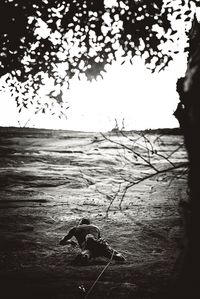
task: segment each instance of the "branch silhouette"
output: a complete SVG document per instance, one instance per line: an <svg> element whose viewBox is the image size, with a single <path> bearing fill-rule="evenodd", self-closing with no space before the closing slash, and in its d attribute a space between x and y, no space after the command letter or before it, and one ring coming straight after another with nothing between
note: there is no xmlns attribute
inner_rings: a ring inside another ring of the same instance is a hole
<svg viewBox="0 0 200 299"><path fill-rule="evenodd" d="M147 167L148 169L148 173L141 172L141 177L135 177L132 175L128 175L120 174L121 181L116 188L116 191L109 194L96 188L96 191L106 197L110 201L106 211L106 216L107 216L114 202L118 199L119 201L119 210L122 211L122 205L125 199L127 193L129 189L147 180L159 175L166 173L172 172L172 178L169 183L171 183L174 179L178 179L182 177L187 173L188 162L178 162L176 163L171 160L173 155L179 151L183 146L182 144L178 146L166 155L160 153L158 147L156 148L154 143L150 139L144 132L134 132L132 136L128 136L132 133L128 132L128 133L119 130L119 131L115 133L114 137L122 137L126 140L124 142L119 140L113 139L113 132L111 132L111 136L101 133L102 138L111 143L119 146L119 148L124 150L123 156L121 153L119 154L121 162L125 161L125 166L123 166L123 171L131 165ZM155 165L155 163L159 164L160 161L165 162L164 167L160 168ZM178 176L173 170L183 169L182 173ZM156 137L156 142L158 141L164 145L164 141L160 138ZM130 157L127 156L131 153L134 155ZM137 143L143 141L143 144L139 144ZM131 141L131 145L129 144Z"/></svg>

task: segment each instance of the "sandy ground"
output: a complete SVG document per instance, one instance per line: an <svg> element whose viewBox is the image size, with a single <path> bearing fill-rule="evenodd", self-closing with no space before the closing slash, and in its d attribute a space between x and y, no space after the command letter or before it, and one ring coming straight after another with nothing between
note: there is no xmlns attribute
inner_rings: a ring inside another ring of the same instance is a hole
<svg viewBox="0 0 200 299"><path fill-rule="evenodd" d="M179 135L160 135L156 133L148 134L145 138L129 132L128 138L113 133L110 137L114 143L104 139L102 134L29 129L0 128L0 232L1 236L0 247L0 266L1 298L39 299L46 298L84 298L78 287L82 284L87 292L108 261L102 258L92 261L86 266L77 266L72 263L79 250L78 246L60 246L59 241L67 232L70 227L77 224L82 216L91 217L92 222L100 227L103 236L116 249L123 253L127 261L122 264L112 261L90 294L87 298L163 298L173 280L175 262L182 248L183 226L178 203L187 199L186 189L187 181L184 164L188 161L185 150L181 145L184 139ZM151 176L155 171L144 161L130 151L122 148L117 143L122 143L127 147L134 145L134 149L154 165L162 173ZM121 203L123 192L130 182L136 182L146 176L150 177L130 187ZM164 169L173 167L175 165L177 169L165 172ZM151 155L147 148L153 147L155 153ZM111 200L113 202L108 211Z"/></svg>

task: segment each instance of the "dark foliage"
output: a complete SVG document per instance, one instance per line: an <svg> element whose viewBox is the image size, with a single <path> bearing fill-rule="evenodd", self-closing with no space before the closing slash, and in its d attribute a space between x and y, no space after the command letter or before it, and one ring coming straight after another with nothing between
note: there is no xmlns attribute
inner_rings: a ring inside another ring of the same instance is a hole
<svg viewBox="0 0 200 299"><path fill-rule="evenodd" d="M178 38L177 32L171 24L171 16L177 19L181 18L187 22L191 19L195 1L127 0L106 1L102 0L1 0L0 7L0 43L1 47L0 70L0 76L6 75L4 85L9 86L11 92L15 97L19 110L33 103L32 98L40 111L42 102L36 97L39 89L44 82L43 74L52 77L56 86L60 86L60 90L69 85L70 79L77 75L80 79L83 75L91 80L104 73L106 64L110 64L120 56L131 61L135 55L142 56L152 70L162 69L168 65L178 51L169 49L164 52L162 45L169 40L176 42ZM63 99L59 92L50 94L50 99L42 108L44 112L56 102L62 107ZM60 67L64 69L64 75L59 73Z"/></svg>

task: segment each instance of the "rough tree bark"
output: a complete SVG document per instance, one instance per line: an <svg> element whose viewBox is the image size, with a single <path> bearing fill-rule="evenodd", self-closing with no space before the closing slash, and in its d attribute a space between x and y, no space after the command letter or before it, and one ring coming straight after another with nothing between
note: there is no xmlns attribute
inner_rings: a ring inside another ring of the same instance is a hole
<svg viewBox="0 0 200 299"><path fill-rule="evenodd" d="M185 77L178 80L177 85L177 90L180 96L180 102L175 113L175 115L179 121L184 136L189 162L189 174L188 178L189 196L190 200L189 204L183 207L186 233L185 240L185 246L182 266L180 270L179 280L176 286L176 298L200 298L200 24L195 17L189 37L190 42L189 47L188 63Z"/></svg>

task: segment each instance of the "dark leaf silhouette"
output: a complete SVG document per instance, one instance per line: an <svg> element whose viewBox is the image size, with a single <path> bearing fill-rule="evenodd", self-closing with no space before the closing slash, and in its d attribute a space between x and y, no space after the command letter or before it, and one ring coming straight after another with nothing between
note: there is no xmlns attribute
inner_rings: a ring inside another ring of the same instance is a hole
<svg viewBox="0 0 200 299"><path fill-rule="evenodd" d="M40 87L45 84L43 80L44 74L53 79L59 91L57 95L52 97L49 92L49 100L61 104L63 100L60 93L69 88L70 80L76 77L80 79L84 76L90 81L103 74L106 64L112 64L120 50L124 58L129 54L132 58L136 55L145 56L145 63L153 72L159 65L159 69L164 69L168 64L172 52L163 53L159 47L161 43L165 43L170 39L175 45L178 38L169 17L173 15L178 19L184 19L184 15L191 15L190 2L182 1L178 8L173 1L168 1L164 6L162 1L155 0L151 1L145 0L140 1L128 0L116 1L116 4L109 5L108 1L100 0L96 1L82 0L65 1L61 0L50 1L26 0L18 0L12 1L2 0L0 6L0 43L1 47L0 66L0 76L11 74L6 81L11 91L14 86L18 85L18 91L12 91L13 95L17 93L24 94L24 98L19 99L22 103L27 98L27 106L34 102L36 105ZM61 75L59 64L65 65L65 76ZM163 30L167 35L159 37L158 32ZM181 14L179 10L184 7L185 13ZM159 62L153 60L159 54ZM183 21L190 22L189 16ZM166 54L169 58L165 59Z"/></svg>

